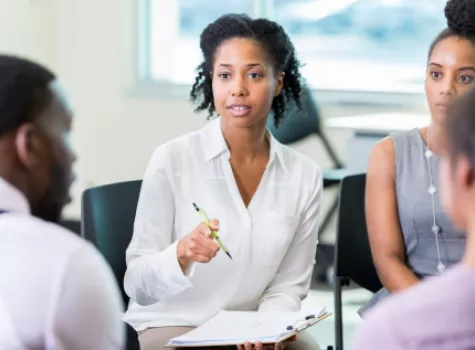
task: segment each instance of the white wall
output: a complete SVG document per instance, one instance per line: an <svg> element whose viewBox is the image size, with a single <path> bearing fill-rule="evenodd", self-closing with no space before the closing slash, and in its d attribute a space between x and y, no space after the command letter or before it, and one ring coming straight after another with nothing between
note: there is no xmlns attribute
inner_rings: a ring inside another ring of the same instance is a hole
<svg viewBox="0 0 475 350"><path fill-rule="evenodd" d="M56 4L56 0L0 0L0 51L4 53L10 53L27 56L34 58L38 61L49 66L54 66L56 57L54 36L55 30Z"/></svg>
<svg viewBox="0 0 475 350"><path fill-rule="evenodd" d="M196 115L186 98L175 100L140 97L129 93L134 88L136 43L135 0L0 0L0 50L17 53L35 58L51 67L68 90L76 111L76 118L73 135L73 142L79 157L76 167L79 177L74 187L74 201L66 210L65 215L78 217L80 212L80 193L85 187L141 177L150 156L155 147L179 135L197 128L206 122L205 115ZM294 146L318 161L322 167L328 166L328 159L321 149L317 138L310 138ZM348 115L373 111L367 106L341 106L335 103L322 106L325 116ZM332 132L331 138L343 157L348 132Z"/></svg>

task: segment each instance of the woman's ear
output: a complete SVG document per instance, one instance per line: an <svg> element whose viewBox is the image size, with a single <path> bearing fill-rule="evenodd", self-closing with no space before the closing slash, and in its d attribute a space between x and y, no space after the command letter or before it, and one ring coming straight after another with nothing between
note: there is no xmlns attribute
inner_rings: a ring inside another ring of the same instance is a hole
<svg viewBox="0 0 475 350"><path fill-rule="evenodd" d="M42 142L39 133L38 127L32 123L28 123L20 126L17 131L15 138L15 145L17 153L19 159L26 168L30 169L36 166L41 162L42 146Z"/></svg>
<svg viewBox="0 0 475 350"><path fill-rule="evenodd" d="M283 82L285 75L285 73L283 72L278 72L276 78L277 82L274 94L274 97L278 96L280 94L283 87Z"/></svg>

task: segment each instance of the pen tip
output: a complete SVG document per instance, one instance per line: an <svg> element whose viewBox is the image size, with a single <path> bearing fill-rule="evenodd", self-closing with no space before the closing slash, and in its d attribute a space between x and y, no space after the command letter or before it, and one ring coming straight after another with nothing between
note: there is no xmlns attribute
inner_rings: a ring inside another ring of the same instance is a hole
<svg viewBox="0 0 475 350"><path fill-rule="evenodd" d="M192 203L196 211L199 211L199 207L195 204L197 203Z"/></svg>
<svg viewBox="0 0 475 350"><path fill-rule="evenodd" d="M229 257L232 261L232 257L229 252L226 252L226 253Z"/></svg>

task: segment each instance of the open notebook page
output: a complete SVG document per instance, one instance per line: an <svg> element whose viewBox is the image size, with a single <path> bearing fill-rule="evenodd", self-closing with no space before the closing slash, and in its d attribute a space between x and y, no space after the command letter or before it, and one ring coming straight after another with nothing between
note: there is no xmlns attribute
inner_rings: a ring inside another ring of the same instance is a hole
<svg viewBox="0 0 475 350"><path fill-rule="evenodd" d="M252 341L275 342L290 331L286 327L293 326L310 314L317 316L325 309L323 308L314 312L309 311L278 313L226 311L222 311L213 318L201 326L192 331L169 341L172 345L197 343L210 344L217 344L238 343L246 341Z"/></svg>

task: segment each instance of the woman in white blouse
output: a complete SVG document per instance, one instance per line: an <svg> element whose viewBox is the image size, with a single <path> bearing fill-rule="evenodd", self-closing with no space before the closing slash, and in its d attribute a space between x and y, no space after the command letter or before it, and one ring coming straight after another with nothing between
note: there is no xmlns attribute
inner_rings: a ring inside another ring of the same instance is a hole
<svg viewBox="0 0 475 350"><path fill-rule="evenodd" d="M124 319L138 331L142 350L162 349L169 339L182 334L203 323L220 310L295 311L300 309L301 300L306 297L310 285L317 242L318 216L321 199L322 181L318 166L311 160L276 141L266 129L266 121L271 108L277 122L283 117L287 100L293 99L299 105L300 76L293 46L282 27L273 22L262 19L253 20L243 15L228 15L220 18L206 28L201 35L201 47L205 58L191 93L192 99L200 104L197 109L220 115L200 130L183 136L157 148L146 170L137 209L134 234L126 255L128 269L125 276L125 290L132 300ZM213 225L231 255L232 260L221 250L193 206L195 202L213 221ZM275 348L317 349L317 343L304 332L296 340L286 344L275 344ZM259 349L263 344L253 344Z"/></svg>

